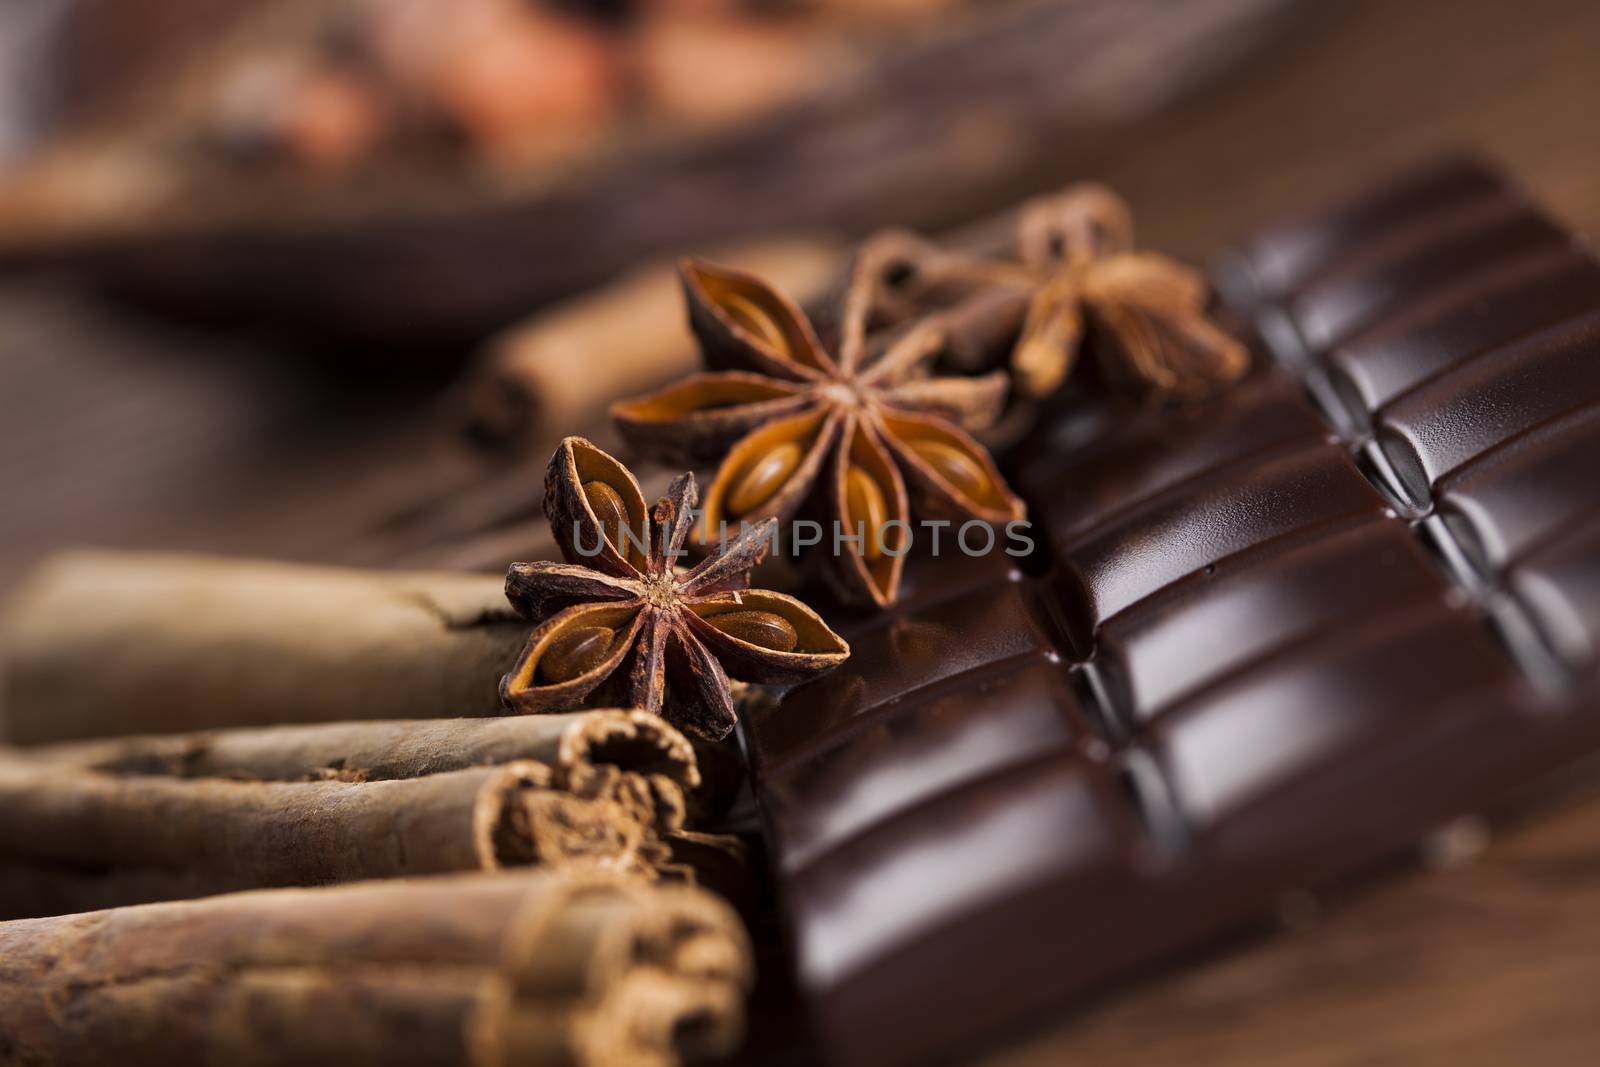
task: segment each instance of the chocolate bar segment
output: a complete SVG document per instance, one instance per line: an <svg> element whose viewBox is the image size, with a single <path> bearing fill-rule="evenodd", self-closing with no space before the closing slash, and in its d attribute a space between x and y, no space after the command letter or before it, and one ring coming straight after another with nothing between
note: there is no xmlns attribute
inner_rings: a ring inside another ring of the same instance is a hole
<svg viewBox="0 0 1600 1067"><path fill-rule="evenodd" d="M939 793L1000 773L1048 752L1069 752L1089 734L1081 725L1081 714L1061 672L1047 659L1032 658L1013 669L1000 669L981 683L982 707L973 708L966 692L931 696L877 717L870 727L842 739L788 771L781 769L769 773L769 813L790 847L784 858L786 866L797 868Z"/></svg>
<svg viewBox="0 0 1600 1067"><path fill-rule="evenodd" d="M1595 456L1600 456L1600 405L1589 404L1532 427L1482 453L1439 480L1434 491L1436 513L1480 573L1499 573L1537 547L1543 539L1600 507L1600 479L1596 478Z"/></svg>
<svg viewBox="0 0 1600 1067"><path fill-rule="evenodd" d="M784 879L804 987L814 995L832 1058L851 1063L924 1062L951 1054L949 1038L999 1023L1078 982L1078 976L1116 949L1115 920L1141 879L1136 868L1137 834L1115 777L1102 765L1069 757L1051 756L943 793Z"/></svg>
<svg viewBox="0 0 1600 1067"><path fill-rule="evenodd" d="M1221 286L1254 331L1261 366L1236 391L1203 408L1063 417L1045 424L1011 457L1009 475L1027 498L1041 555L1023 571L1002 560L914 560L910 601L853 629L851 662L748 718L744 728L800 975L828 1054L844 1063L903 1063L959 1053L1109 977L1267 910L1281 893L1342 874L1413 842L1429 828L1600 748L1600 490L1591 470L1600 438L1600 265L1490 167L1456 158L1429 167L1325 215L1262 235L1230 258Z"/></svg>
<svg viewBox="0 0 1600 1067"><path fill-rule="evenodd" d="M1442 478L1502 444L1557 417L1600 404L1600 315L1600 311L1568 320L1523 340L1453 366L1411 390L1377 413L1376 433L1388 459L1412 499L1426 500Z"/></svg>
<svg viewBox="0 0 1600 1067"><path fill-rule="evenodd" d="M1459 692L1512 687L1516 680L1515 667L1490 634L1469 612L1443 603L1427 603L1411 611L1372 613L1361 621L1288 648L1157 719L1149 738L1168 772L1175 797L1188 826L1197 831L1226 826L1229 816L1314 771L1354 773L1368 748L1390 744L1407 731L1426 728L1430 717L1448 712Z"/></svg>
<svg viewBox="0 0 1600 1067"><path fill-rule="evenodd" d="M1406 246L1378 248L1300 292L1287 304L1308 349L1328 350L1368 325L1398 313L1427 294L1460 285L1462 279L1491 275L1510 264L1561 256L1569 250L1572 238L1547 219L1528 212L1512 200L1494 200L1475 206L1467 216L1439 221L1434 232L1410 235Z"/></svg>
<svg viewBox="0 0 1600 1067"><path fill-rule="evenodd" d="M1534 617L1543 623L1543 632L1557 653L1576 673L1589 675L1588 684L1593 685L1595 668L1600 665L1600 514L1590 513L1582 523L1566 529L1509 570L1508 584L1529 606Z"/></svg>
<svg viewBox="0 0 1600 1067"><path fill-rule="evenodd" d="M1106 701L1135 730L1185 697L1288 645L1304 642L1334 628L1360 628L1371 618L1449 599L1452 587L1405 525L1380 515L1358 519L1331 529L1317 528L1305 536L1276 539L1259 551L1225 559L1208 572L1192 574L1109 620L1099 631L1099 652L1093 665L1105 676Z"/></svg>
<svg viewBox="0 0 1600 1067"><path fill-rule="evenodd" d="M1420 167L1388 184L1358 196L1315 217L1273 228L1244 243L1219 277L1219 288L1235 307L1249 307L1281 301L1322 275L1335 273L1341 264L1360 256L1364 250L1429 239L1441 221L1452 222L1464 212L1470 217L1486 204L1496 204L1519 195L1495 169L1472 157L1447 157Z"/></svg>
<svg viewBox="0 0 1600 1067"><path fill-rule="evenodd" d="M747 733L753 761L765 769L796 763L819 748L870 727L892 712L933 696L941 688L959 688L1002 667L1052 657L1055 649L1043 625L1024 605L1020 576L1007 556L998 554L967 562L965 557L951 556L952 570L965 570L972 579L985 572L990 580L973 588L957 582L953 591L941 597L938 586L913 594L895 614L840 628L852 647L851 671L836 671L797 691L779 708L756 708L750 715L754 727Z"/></svg>
<svg viewBox="0 0 1600 1067"><path fill-rule="evenodd" d="M1020 479L1035 487L1043 498L1069 493L1075 506L1060 508L1050 529L1052 537L1073 538L1117 513L1233 463L1266 453L1304 448L1329 438L1326 426L1304 402L1295 383L1283 375L1258 375L1214 402L1185 412L1152 409L1123 416L1113 433L1104 432L1088 442L1077 439L1078 426L1068 418L1045 423L1030 446L1013 464Z"/></svg>
<svg viewBox="0 0 1600 1067"><path fill-rule="evenodd" d="M1052 540L1065 581L1079 590L1096 625L1194 571L1273 540L1312 527L1379 515L1387 506L1339 445L1320 442L1303 448L1267 452L1204 474L1140 501L1077 537ZM1056 514L1078 506L1075 496L1065 492L1053 498L1038 496L1043 503L1032 513L1047 527Z"/></svg>
<svg viewBox="0 0 1600 1067"><path fill-rule="evenodd" d="M1566 248L1504 263L1451 284L1391 316L1387 316L1322 357L1336 390L1356 413L1365 416L1447 368L1593 310L1600 299L1600 265L1576 248Z"/></svg>

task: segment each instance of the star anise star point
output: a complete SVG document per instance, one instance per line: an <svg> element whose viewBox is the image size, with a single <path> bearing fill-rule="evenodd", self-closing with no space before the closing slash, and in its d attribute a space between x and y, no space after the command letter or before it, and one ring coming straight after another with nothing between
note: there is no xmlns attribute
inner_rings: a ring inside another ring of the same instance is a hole
<svg viewBox="0 0 1600 1067"><path fill-rule="evenodd" d="M849 646L801 601L783 594L748 588L750 570L762 559L771 537L772 523L750 527L690 568L678 567L697 496L693 475L680 475L648 512L638 483L621 463L581 437L563 440L547 470L545 508L566 562L515 563L507 573L506 594L517 611L538 621L519 660L501 681L502 698L510 709L525 712L572 710L600 691L617 703L657 712L695 736L714 740L726 736L736 722L728 678L769 684L804 681L846 660Z"/></svg>
<svg viewBox="0 0 1600 1067"><path fill-rule="evenodd" d="M707 543L721 535L724 523L792 518L820 490L827 516L842 531L839 573L847 594L884 606L896 599L913 499L919 512L931 517L1001 523L1021 518L1024 510L984 448L967 431L992 424L1003 406L1008 385L1004 372L977 377L934 377L927 369L945 342L943 324L933 315L890 334L868 338L867 328L877 283L874 264L862 259L852 271L832 317L815 323L790 300L755 277L687 259L681 269L691 321L708 369L652 396L613 405L612 414L624 435L639 448L690 461L722 460L706 493L697 542Z"/></svg>

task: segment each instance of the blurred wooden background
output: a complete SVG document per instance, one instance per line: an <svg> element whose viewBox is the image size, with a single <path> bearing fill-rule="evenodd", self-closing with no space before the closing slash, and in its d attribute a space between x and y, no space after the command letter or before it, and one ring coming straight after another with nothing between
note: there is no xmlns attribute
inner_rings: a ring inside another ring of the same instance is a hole
<svg viewBox="0 0 1600 1067"><path fill-rule="evenodd" d="M150 319L94 300L63 278L0 277L0 592L45 551L62 544L155 545L373 564L403 561L419 544L407 522L439 499L536 506L542 460L509 466L476 456L455 437L447 359L436 372L340 374L277 345ZM1319 908L1302 901L1295 932L1249 937L1123 986L1066 1019L1031 1032L993 1062L1305 1064L1593 1063L1600 1052L1600 1021L1591 1010L1600 979L1600 799L1564 792L1495 834L1477 861L1445 872L1398 871ZM1590 236L1600 234L1600 65L1600 6L1583 0L1367 0L1317 5L1274 46L1239 65L1219 83L1151 117L1094 131L1054 152L1022 194L1087 176L1110 182L1133 202L1143 244L1204 261L1232 236L1306 209L1443 146L1473 146L1507 163L1556 213Z"/></svg>

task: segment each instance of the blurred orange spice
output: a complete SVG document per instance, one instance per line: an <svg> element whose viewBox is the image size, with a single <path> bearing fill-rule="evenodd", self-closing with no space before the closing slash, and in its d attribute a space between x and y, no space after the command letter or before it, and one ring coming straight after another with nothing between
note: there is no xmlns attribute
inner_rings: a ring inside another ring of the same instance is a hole
<svg viewBox="0 0 1600 1067"><path fill-rule="evenodd" d="M385 135L387 118L385 106L369 84L351 73L329 68L307 72L291 86L274 123L276 136L297 162L336 170L369 158Z"/></svg>
<svg viewBox="0 0 1600 1067"><path fill-rule="evenodd" d="M602 31L575 20L520 11L499 18L477 21L453 36L433 71L432 79L439 106L491 160L513 161L547 149L566 146L591 138L607 124L620 103L621 86L614 48Z"/></svg>
<svg viewBox="0 0 1600 1067"><path fill-rule="evenodd" d="M668 119L706 126L739 121L800 98L809 87L825 81L843 65L844 57L830 36L780 22L763 23L739 18L663 16L647 20L637 31L635 62L649 112Z"/></svg>

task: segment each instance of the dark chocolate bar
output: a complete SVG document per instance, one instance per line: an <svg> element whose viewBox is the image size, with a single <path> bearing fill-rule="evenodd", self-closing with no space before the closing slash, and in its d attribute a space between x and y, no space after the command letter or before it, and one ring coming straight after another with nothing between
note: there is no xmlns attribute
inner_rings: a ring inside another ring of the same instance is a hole
<svg viewBox="0 0 1600 1067"><path fill-rule="evenodd" d="M744 729L799 971L826 1052L843 1063L905 1062L960 1052L1127 969L1265 912L1282 893L1347 873L1599 747L1600 730L1600 263L1489 166L1449 158L1331 211L1247 241L1217 272L1219 291L1255 334L1261 365L1234 393L1196 411L1148 410L1086 429L1067 417L1044 426L1010 463L1044 545L1045 566L1022 570L1006 557L925 559L897 610L846 629L855 657L841 670L750 716Z"/></svg>

